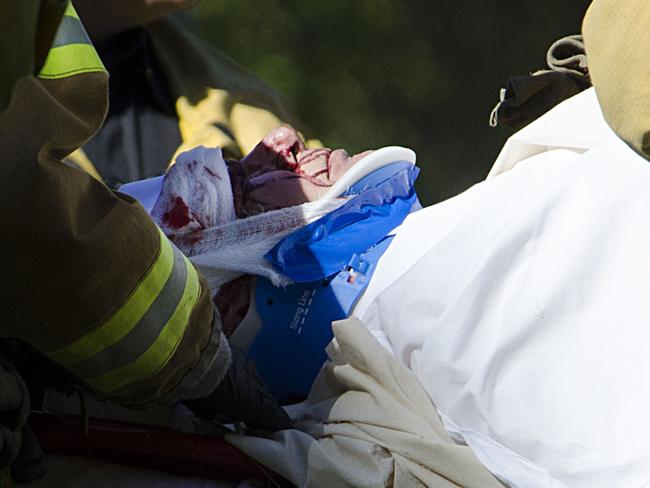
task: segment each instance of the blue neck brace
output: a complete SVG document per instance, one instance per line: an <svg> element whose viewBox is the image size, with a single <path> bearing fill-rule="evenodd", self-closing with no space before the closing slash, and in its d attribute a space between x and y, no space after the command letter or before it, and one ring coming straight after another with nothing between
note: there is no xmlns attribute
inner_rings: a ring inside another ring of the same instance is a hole
<svg viewBox="0 0 650 488"><path fill-rule="evenodd" d="M317 374L327 357L325 347L333 337L331 326L333 321L347 318L370 281L379 260L394 238L387 235L402 222L410 212L420 208L413 185L419 171L412 163L396 162L380 169L365 177L347 191L343 196L352 196L349 201L331 213L283 239L265 256L277 269L295 282L284 288L275 287L266 279L258 278L256 288L256 303L263 325L247 353L275 396L283 405L305 399Z"/></svg>

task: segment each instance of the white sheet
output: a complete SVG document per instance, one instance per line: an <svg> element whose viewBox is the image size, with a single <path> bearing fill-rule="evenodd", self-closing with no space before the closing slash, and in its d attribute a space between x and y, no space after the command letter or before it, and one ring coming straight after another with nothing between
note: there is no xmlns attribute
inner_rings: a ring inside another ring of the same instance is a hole
<svg viewBox="0 0 650 488"><path fill-rule="evenodd" d="M650 164L631 150L605 126L591 90L562 105L525 130L532 141L515 135L514 153L504 149L489 179L451 200L424 210L405 221L355 312L370 328L385 331L399 359L413 370L430 395L450 435L470 445L481 461L495 474L514 487L641 487L650 482L650 426L646 411L650 401L650 326L650 224ZM543 147L538 136L556 124L565 127L568 119L573 133L547 134Z"/></svg>
<svg viewBox="0 0 650 488"><path fill-rule="evenodd" d="M333 323L335 339L328 347L329 360L321 371L307 400L287 409L297 427L266 437L231 435L226 438L237 447L283 476L298 487L323 488L340 487L373 488L389 486L396 488L500 488L501 484L482 466L468 447L455 444L446 433L428 396L413 374L383 348L356 318Z"/></svg>
<svg viewBox="0 0 650 488"><path fill-rule="evenodd" d="M591 88L560 104L549 112L522 129L508 139L488 175L488 179L511 169L519 162L535 155L554 149L567 149L579 153L583 153L587 150L594 147L613 133L606 123L596 97L595 89Z"/></svg>
<svg viewBox="0 0 650 488"><path fill-rule="evenodd" d="M507 141L489 172L488 180L515 167L518 163L539 154L559 149L563 149L579 156L614 134L604 120L593 87L562 103L546 114L513 135ZM480 200L484 185L478 184L460 195L408 216L404 224L393 231L397 236L394 242L383 257L370 285L356 306L353 315L361 318L376 296L413 265L429 248L432 242L439 240L451 230ZM427 239L423 239L418 236L421 228L427 228ZM414 229L415 235L408 233L399 235L405 229ZM435 220L435 227L431 228L428 223Z"/></svg>

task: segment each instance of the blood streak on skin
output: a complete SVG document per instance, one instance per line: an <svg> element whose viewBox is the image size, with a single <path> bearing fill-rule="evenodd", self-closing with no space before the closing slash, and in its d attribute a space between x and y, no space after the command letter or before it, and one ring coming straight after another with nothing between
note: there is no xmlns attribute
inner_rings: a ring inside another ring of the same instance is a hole
<svg viewBox="0 0 650 488"><path fill-rule="evenodd" d="M175 197L171 207L163 216L163 220L167 225L169 227L178 229L184 227L191 221L189 208L185 202L180 196Z"/></svg>

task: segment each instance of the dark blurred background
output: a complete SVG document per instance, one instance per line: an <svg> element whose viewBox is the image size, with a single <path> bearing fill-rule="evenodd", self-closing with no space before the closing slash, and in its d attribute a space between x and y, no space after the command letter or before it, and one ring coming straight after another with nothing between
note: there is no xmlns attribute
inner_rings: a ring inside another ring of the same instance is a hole
<svg viewBox="0 0 650 488"><path fill-rule="evenodd" d="M530 73L544 67L547 48L558 38L579 32L582 18L590 0L453 0L441 1L407 0L205 0L191 13L194 27L202 35L289 98L307 126L328 147L345 147L350 152L390 145L402 145L416 150L421 171L418 192L423 203L430 204L452 196L485 177L501 146L512 131L488 127L489 114L498 100L499 90L510 76Z"/></svg>

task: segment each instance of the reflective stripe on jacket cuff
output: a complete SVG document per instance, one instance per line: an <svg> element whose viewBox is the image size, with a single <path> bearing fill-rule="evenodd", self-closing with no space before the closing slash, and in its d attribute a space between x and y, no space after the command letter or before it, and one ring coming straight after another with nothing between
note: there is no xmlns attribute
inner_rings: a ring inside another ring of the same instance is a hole
<svg viewBox="0 0 650 488"><path fill-rule="evenodd" d="M149 270L125 302L103 324L87 333L66 347L46 353L51 359L69 370L98 392L105 395L129 385L146 379L162 369L169 361L181 341L201 291L198 275L194 267L184 255L160 232L160 251Z"/></svg>

